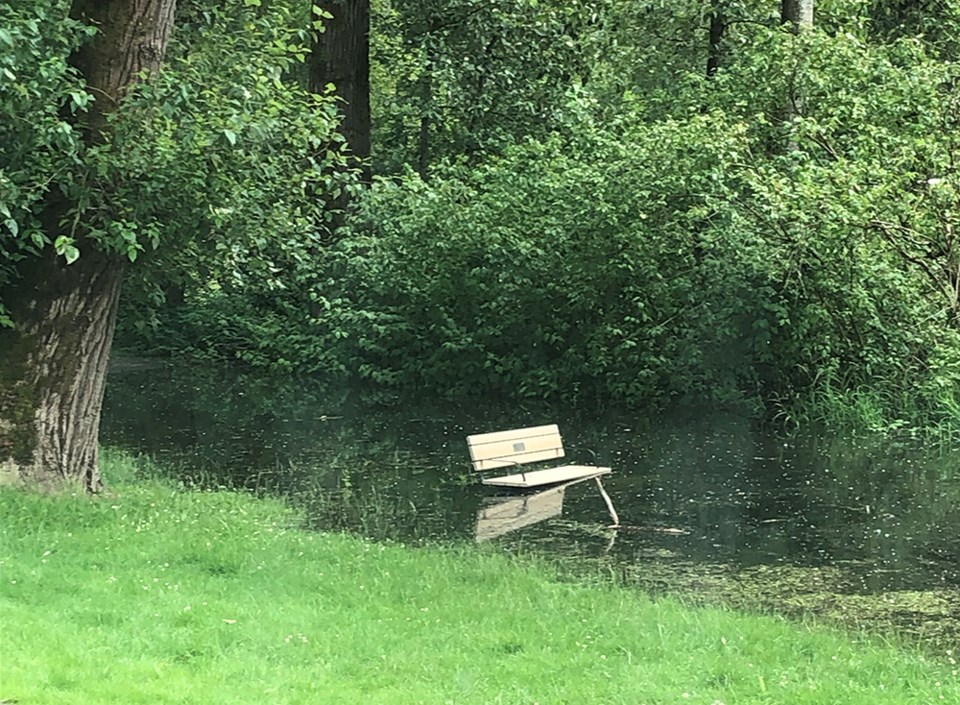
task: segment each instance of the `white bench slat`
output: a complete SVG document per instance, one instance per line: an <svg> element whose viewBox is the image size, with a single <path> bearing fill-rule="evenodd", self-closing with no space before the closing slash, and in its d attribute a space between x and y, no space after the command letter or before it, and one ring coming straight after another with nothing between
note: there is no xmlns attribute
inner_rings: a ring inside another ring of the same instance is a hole
<svg viewBox="0 0 960 705"><path fill-rule="evenodd" d="M470 446L470 454L473 461L513 457L533 453L537 453L549 450L556 451L562 456L563 452L562 442L559 435L552 435L548 436L536 436Z"/></svg>
<svg viewBox="0 0 960 705"><path fill-rule="evenodd" d="M520 473L497 477L483 479L482 484L506 487L527 488L575 480L584 480L611 474L613 469L606 467L588 466L578 465L569 465L526 473Z"/></svg>
<svg viewBox="0 0 960 705"><path fill-rule="evenodd" d="M559 436L559 428L557 424L551 424L542 426L514 429L510 430L471 435L467 437L467 442L469 446L528 438L536 436L553 435Z"/></svg>

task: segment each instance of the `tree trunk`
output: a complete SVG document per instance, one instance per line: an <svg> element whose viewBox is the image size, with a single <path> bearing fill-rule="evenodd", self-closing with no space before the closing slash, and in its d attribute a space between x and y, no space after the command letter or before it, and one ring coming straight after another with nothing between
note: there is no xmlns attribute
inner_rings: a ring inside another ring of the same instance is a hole
<svg viewBox="0 0 960 705"><path fill-rule="evenodd" d="M369 160L371 148L371 127L369 57L370 0L319 0L313 4L333 16L325 22L325 29L312 51L310 65L310 90L316 93L325 92L327 84L333 84L336 94L344 103L340 106L344 116L341 131L354 155L363 160Z"/></svg>
<svg viewBox="0 0 960 705"><path fill-rule="evenodd" d="M0 332L0 479L48 491L77 483L93 493L101 487L98 463L98 433L107 363L113 336L124 260L98 251L94 243L80 239L81 257L71 265L50 250L16 264L16 279L0 294L11 310L16 328ZM70 15L98 28L96 36L72 57L72 63L82 72L95 99L88 112L80 116L89 144L107 141L107 118L142 73L159 69L173 25L176 0L74 0ZM60 219L74 205L51 193L44 215L51 236L57 235Z"/></svg>
<svg viewBox="0 0 960 705"><path fill-rule="evenodd" d="M428 181L431 156L430 149L431 116L434 109L433 102L433 69L432 46L427 45L426 52L428 58L420 79L420 118L418 132L417 155L417 170L422 180Z"/></svg>
<svg viewBox="0 0 960 705"><path fill-rule="evenodd" d="M711 0L710 7L710 19L708 43L708 57L705 75L709 78L715 75L722 63L722 41L726 26L726 19L724 13L723 0Z"/></svg>
<svg viewBox="0 0 960 705"><path fill-rule="evenodd" d="M18 328L0 333L0 368L5 376L0 387L0 453L7 455L5 471L16 471L22 483L50 491L75 482L94 492L101 486L98 467L98 431L108 358L113 335L123 264L90 248L72 266L52 253L30 262L30 271L20 271L23 276L12 306Z"/></svg>
<svg viewBox="0 0 960 705"><path fill-rule="evenodd" d="M162 62L173 26L176 0L73 0L70 16L96 27L98 31L94 39L79 50L72 61L82 72L95 98L94 106L89 112L86 126L88 139L98 141L102 139L107 115L114 111L125 93L136 81L140 72L157 70Z"/></svg>
<svg viewBox="0 0 960 705"><path fill-rule="evenodd" d="M781 0L781 23L796 33L813 26L814 6L814 0ZM783 109L782 123L786 124L792 122L795 117L801 113L803 106L803 99L796 87L796 75L790 80L789 94ZM793 152L799 147L793 139L788 139L786 144L787 152Z"/></svg>
<svg viewBox="0 0 960 705"><path fill-rule="evenodd" d="M792 24L795 30L805 27L812 27L814 15L814 0L781 0L781 22L784 24Z"/></svg>

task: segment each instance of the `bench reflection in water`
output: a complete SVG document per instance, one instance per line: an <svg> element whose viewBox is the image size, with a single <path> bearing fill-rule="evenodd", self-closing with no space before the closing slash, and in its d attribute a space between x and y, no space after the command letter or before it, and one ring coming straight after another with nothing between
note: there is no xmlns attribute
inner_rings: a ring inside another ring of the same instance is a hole
<svg viewBox="0 0 960 705"><path fill-rule="evenodd" d="M565 490L568 485L561 485L531 495L489 498L490 504L480 509L477 516L476 537L477 542L489 540L518 529L535 524L550 518L561 515Z"/></svg>

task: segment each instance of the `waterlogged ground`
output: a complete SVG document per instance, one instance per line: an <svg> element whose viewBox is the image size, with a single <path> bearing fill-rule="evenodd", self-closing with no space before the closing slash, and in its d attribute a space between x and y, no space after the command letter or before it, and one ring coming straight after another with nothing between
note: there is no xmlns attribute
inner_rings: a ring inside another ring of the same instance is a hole
<svg viewBox="0 0 960 705"><path fill-rule="evenodd" d="M905 633L945 655L960 641L960 448L928 445L908 438L869 440L808 435L781 437L745 418L698 411L656 419L637 412L581 412L490 403L460 407L443 404L366 406L301 386L285 386L269 380L121 361L110 374L104 418L103 443L153 455L169 471L187 481L247 487L282 493L307 510L311 527L343 530L407 543L474 541L494 542L509 552L531 552L561 559L571 572L588 575L599 570L651 591L692 599ZM614 532L601 497L592 483L520 497L492 495L477 485L468 465L464 438L467 434L558 421L572 460L613 466L615 474L604 482L625 527Z"/></svg>

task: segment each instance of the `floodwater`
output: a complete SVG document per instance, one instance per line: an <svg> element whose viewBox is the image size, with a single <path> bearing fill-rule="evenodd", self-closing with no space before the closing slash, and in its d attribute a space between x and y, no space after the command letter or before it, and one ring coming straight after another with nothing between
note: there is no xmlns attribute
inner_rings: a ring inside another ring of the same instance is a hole
<svg viewBox="0 0 960 705"><path fill-rule="evenodd" d="M843 624L887 627L937 647L960 642L960 447L927 447L915 439L862 439L813 434L781 436L745 418L700 409L658 418L638 411L577 411L494 401L457 405L441 402L359 404L352 398L263 378L122 359L110 369L101 442L152 456L176 478L209 486L243 487L282 494L306 511L312 529L352 531L376 539L412 543L477 541L500 550L548 555L574 572L597 570L656 593L794 615L814 615ZM606 505L593 481L526 494L497 494L479 484L468 463L467 434L557 422L572 462L610 466L615 473L603 480L623 527L612 531Z"/></svg>

